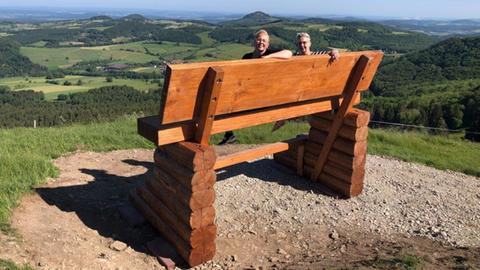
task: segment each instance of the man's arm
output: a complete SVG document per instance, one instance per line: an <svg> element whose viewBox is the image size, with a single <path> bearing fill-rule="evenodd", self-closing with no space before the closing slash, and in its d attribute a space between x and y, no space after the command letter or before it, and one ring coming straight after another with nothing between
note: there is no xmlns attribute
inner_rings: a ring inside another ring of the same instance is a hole
<svg viewBox="0 0 480 270"><path fill-rule="evenodd" d="M267 56L262 56L262 58L272 58L287 59L292 57L292 52L289 50L282 50L280 51L266 55Z"/></svg>

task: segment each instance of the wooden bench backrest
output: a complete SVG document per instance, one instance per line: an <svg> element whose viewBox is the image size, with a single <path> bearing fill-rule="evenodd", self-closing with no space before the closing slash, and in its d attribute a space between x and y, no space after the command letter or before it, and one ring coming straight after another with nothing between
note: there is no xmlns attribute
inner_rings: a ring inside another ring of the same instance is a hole
<svg viewBox="0 0 480 270"><path fill-rule="evenodd" d="M341 96L347 84L353 69L359 58L363 55L370 58L363 80L359 83L358 90L366 90L370 84L383 55L380 51L344 52L338 61L330 63L327 55L293 57L287 60L271 59L262 59L227 61L169 65L167 69L160 110L160 124L170 124L195 119L201 99L207 85L207 75L209 67L214 67L223 71L223 78L215 112L216 116L227 116L234 113L259 109L271 108L279 105L295 103L323 98Z"/></svg>

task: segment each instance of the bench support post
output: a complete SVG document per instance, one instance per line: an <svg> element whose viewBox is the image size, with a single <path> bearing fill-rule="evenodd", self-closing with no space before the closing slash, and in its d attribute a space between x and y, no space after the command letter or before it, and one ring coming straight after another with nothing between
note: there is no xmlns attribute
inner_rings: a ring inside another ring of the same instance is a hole
<svg viewBox="0 0 480 270"><path fill-rule="evenodd" d="M366 56L362 55L357 62L355 67L351 75L344 91L344 97L340 107L335 115L333 122L329 131L326 139L316 163L313 173L311 175L311 179L315 181L318 179L326 163L329 154L332 148L334 142L337 136L339 130L347 113L351 110L355 99L359 92L358 86L363 79L368 66L370 62L370 58Z"/></svg>
<svg viewBox="0 0 480 270"><path fill-rule="evenodd" d="M216 180L216 175L213 167L216 161L216 152L212 146L205 146L191 142L182 142L156 148L154 155L154 165L153 172L147 176L145 183L137 187L130 195L130 200L156 229L175 247L177 251L188 264L193 267L213 259L216 251L215 241L216 237L215 212L214 203L216 198L214 187Z"/></svg>
<svg viewBox="0 0 480 270"><path fill-rule="evenodd" d="M203 95L200 106L200 111L195 122L196 126L195 137L195 141L203 145L208 145L214 119L215 114L224 74L223 70L219 67L209 67L207 74L207 79L205 83L205 87L203 89Z"/></svg>

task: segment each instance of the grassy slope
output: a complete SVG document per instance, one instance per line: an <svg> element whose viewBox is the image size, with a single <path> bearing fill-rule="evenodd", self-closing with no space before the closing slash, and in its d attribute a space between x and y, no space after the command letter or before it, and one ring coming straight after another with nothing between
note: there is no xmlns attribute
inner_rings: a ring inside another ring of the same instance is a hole
<svg viewBox="0 0 480 270"><path fill-rule="evenodd" d="M144 148L153 148L153 145L136 134L135 118L128 118L109 123L94 124L55 128L41 128L37 129L23 128L0 130L0 185L0 228L8 231L10 210L15 206L22 194L30 191L33 185L44 182L47 177L53 177L58 173L51 161L61 155L79 150L106 151L117 149ZM480 152L480 145L460 140L415 133L397 133L385 130L371 130L369 140L369 153L374 154L390 155L404 160L418 162L442 169L447 169L459 171L474 175L480 176L480 160L478 156ZM307 132L309 126L304 123L288 123L286 126L272 134L271 129L271 124L254 127L236 132L241 143L259 143L272 142L295 137L296 134ZM213 144L220 139L221 133L212 138Z"/></svg>
<svg viewBox="0 0 480 270"><path fill-rule="evenodd" d="M158 85L143 80L123 79L113 79L112 83L106 82L106 77L80 76L65 76L65 78L53 79L59 82L59 85L50 84L45 82L46 81L45 77L13 77L0 79L0 85L5 85L14 90L32 90L44 93L47 99L54 99L60 94L64 94L76 92L86 91L90 89L113 85L127 85L139 90L147 90L153 88L158 88ZM73 84L69 86L63 85L63 81L69 81ZM75 85L78 80L82 80L82 86Z"/></svg>

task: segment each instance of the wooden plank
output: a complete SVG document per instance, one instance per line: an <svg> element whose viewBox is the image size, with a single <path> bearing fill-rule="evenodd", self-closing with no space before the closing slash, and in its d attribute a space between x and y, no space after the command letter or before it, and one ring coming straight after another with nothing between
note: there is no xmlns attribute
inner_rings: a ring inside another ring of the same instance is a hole
<svg viewBox="0 0 480 270"><path fill-rule="evenodd" d="M137 191L133 191L129 194L129 198L132 203L146 218L175 248L185 261L191 265L197 265L202 263L203 256L203 248L196 249L192 249L188 243L184 240L153 211L148 204L146 204L140 196L135 192Z"/></svg>
<svg viewBox="0 0 480 270"><path fill-rule="evenodd" d="M220 156L215 164L214 169L219 169L236 164L258 158L280 152L287 151L293 144L297 144L306 139L306 137L303 136L296 138L282 142L274 143L260 146L255 148L242 151L228 155Z"/></svg>
<svg viewBox="0 0 480 270"><path fill-rule="evenodd" d="M312 180L318 179L327 160L330 151L337 136L337 134L342 124L346 114L350 111L353 105L354 97L356 95L358 95L359 85L361 81L365 78L365 73L369 64L371 59L366 56L362 55L359 59L353 70L351 77L349 79L344 92L344 99L341 105L336 114L328 134L328 136L324 143L320 154L318 158L317 163L311 177Z"/></svg>
<svg viewBox="0 0 480 270"><path fill-rule="evenodd" d="M350 156L338 151L332 150L329 156L328 161L342 168L351 170L359 168L364 168L366 160L366 155L358 156ZM304 159L304 163L310 166L314 167L316 161L319 156L307 151L305 151Z"/></svg>
<svg viewBox="0 0 480 270"><path fill-rule="evenodd" d="M165 204L178 218L193 229L196 229L214 223L215 215L215 210L213 206L208 207L195 210L192 210L189 206L188 200L184 198L177 196L175 189L167 188L166 189L162 181L149 177L145 183L149 191Z"/></svg>
<svg viewBox="0 0 480 270"><path fill-rule="evenodd" d="M161 170L166 173L172 177L176 180L175 184L179 184L187 190L196 191L207 189L212 187L216 181L216 173L212 170L192 171L186 167L177 163L173 162L163 152L156 148L154 155L154 161L157 166L155 166L154 171Z"/></svg>
<svg viewBox="0 0 480 270"><path fill-rule="evenodd" d="M200 112L195 122L196 126L197 126L195 134L195 141L203 145L208 145L212 127L220 93L223 80L224 74L223 70L219 67L210 67L207 72L206 84L203 90L203 96L200 107Z"/></svg>
<svg viewBox="0 0 480 270"><path fill-rule="evenodd" d="M181 164L195 172L203 170L208 170L212 169L216 161L216 154L215 149L211 146L207 146L199 144L194 142L190 142L184 141L159 147L158 151L159 150L166 154L166 155L177 163Z"/></svg>
<svg viewBox="0 0 480 270"><path fill-rule="evenodd" d="M365 78L359 85L359 90L366 90L369 86L383 55L381 51L367 51L363 52L347 52L337 61L330 63L329 56L323 55L316 56L298 57L287 60L271 59L260 59L174 65L168 65L167 70L168 86L163 90L166 95L161 108L161 123L166 124L193 119L198 95L209 67L216 66L222 68L225 74L222 86L224 90L220 94L216 115L220 115L314 99L341 95L346 85L350 72L362 54L373 58L372 63L365 74Z"/></svg>
<svg viewBox="0 0 480 270"><path fill-rule="evenodd" d="M364 155L367 151L367 141L356 142L350 141L340 138L334 141L333 148L341 152L350 156L360 156ZM309 140L305 144L305 151L313 154L319 156L322 149L322 144L315 143Z"/></svg>
<svg viewBox="0 0 480 270"><path fill-rule="evenodd" d="M194 191L188 189L179 184L167 173L158 167L156 166L153 171L154 171L155 179L157 183L161 185L161 188L165 189L169 189L175 196L171 198L175 201L180 200L186 202L186 205L193 211L204 208L212 206L215 200L215 191L212 186L212 188L205 189Z"/></svg>
<svg viewBox="0 0 480 270"><path fill-rule="evenodd" d="M368 133L368 126L354 127L346 125L342 125L338 132L338 136L344 138L354 141L363 141L367 139ZM309 117L309 124L314 128L326 132L328 132L333 122L330 120L318 117Z"/></svg>
<svg viewBox="0 0 480 270"><path fill-rule="evenodd" d="M355 127L359 127L368 126L368 124L370 120L370 113L367 111L362 110L355 108L352 109L352 110L348 112L344 119L343 124L348 126ZM314 114L310 117L315 118L320 118L332 121L334 117L334 114L330 111L326 112L325 112Z"/></svg>
<svg viewBox="0 0 480 270"><path fill-rule="evenodd" d="M215 134L222 133L226 131L239 129L292 118L298 117L315 113L327 111L332 109L330 101L325 99L317 99L308 101L262 109L222 116L217 116L213 123L211 134ZM138 133L158 146L165 145L177 142L192 140L195 134L194 123L189 121L166 125L161 125L159 116L150 116L137 119ZM359 95L354 103L357 104L361 101Z"/></svg>
<svg viewBox="0 0 480 270"><path fill-rule="evenodd" d="M358 181L353 183L349 183L328 174L329 173L322 172L317 182L321 183L329 188L345 197L349 198L361 194L363 187L363 178L362 181ZM292 158L284 153L279 153L274 156L276 161L283 165L295 170L296 160ZM314 168L305 164L304 169L304 175L309 178L313 172Z"/></svg>
<svg viewBox="0 0 480 270"><path fill-rule="evenodd" d="M193 248L199 247L201 245L205 242L204 238L211 239L215 239L216 233L215 225L211 224L204 227L194 228L189 227L186 223L182 222L179 218L154 195L143 185L137 187L137 193L149 206L156 214L159 217L163 220L165 224L169 226L183 239Z"/></svg>

